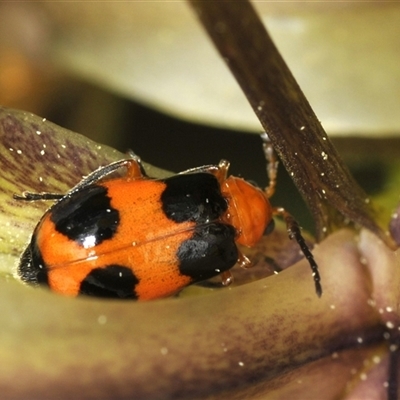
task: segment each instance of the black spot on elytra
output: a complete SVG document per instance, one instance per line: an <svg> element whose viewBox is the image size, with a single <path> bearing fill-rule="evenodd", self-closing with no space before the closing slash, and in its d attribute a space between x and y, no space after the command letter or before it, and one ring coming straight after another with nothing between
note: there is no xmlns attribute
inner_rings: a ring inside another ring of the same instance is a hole
<svg viewBox="0 0 400 400"><path fill-rule="evenodd" d="M47 268L44 262L40 251L36 244L34 236L31 241L31 242L23 253L20 258L20 262L18 268L18 273L21 279L25 282L32 284L48 284L48 277Z"/></svg>
<svg viewBox="0 0 400 400"><path fill-rule="evenodd" d="M166 187L161 196L163 210L167 217L176 222L193 221L199 223L203 223L213 221L219 218L227 209L227 200L222 196L219 183L215 176L209 173L194 173L188 174L176 175L165 180Z"/></svg>
<svg viewBox="0 0 400 400"><path fill-rule="evenodd" d="M130 268L118 265L109 265L105 267L93 269L82 282L80 286L80 294L109 298L136 299L135 286L139 282L138 280Z"/></svg>
<svg viewBox="0 0 400 400"><path fill-rule="evenodd" d="M194 282L208 279L216 275L233 267L237 261L238 257L238 250L235 241L236 232L232 226L220 223L215 223L197 227L196 228L192 237L181 244L178 250L177 255L180 261L180 272L185 275L190 276Z"/></svg>
<svg viewBox="0 0 400 400"><path fill-rule="evenodd" d="M107 189L101 186L91 185L81 189L58 202L51 210L51 220L54 222L56 230L66 236L70 239L86 247L93 247L108 239L111 239L116 231L120 220L118 210L111 208L111 200L107 195Z"/></svg>

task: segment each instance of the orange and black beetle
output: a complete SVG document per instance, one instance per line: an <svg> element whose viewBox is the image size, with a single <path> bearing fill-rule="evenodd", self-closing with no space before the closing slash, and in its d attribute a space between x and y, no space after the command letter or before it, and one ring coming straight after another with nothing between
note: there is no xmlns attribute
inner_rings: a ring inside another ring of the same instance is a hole
<svg viewBox="0 0 400 400"><path fill-rule="evenodd" d="M138 156L118 161L94 171L65 195L48 193L37 194L28 192L14 198L21 200L58 200L45 214L36 227L29 244L22 256L18 269L19 276L27 283L48 285L53 291L72 296L83 294L96 296L147 300L171 295L188 285L221 274L226 285L231 280L229 270L238 262L244 266L249 265L249 260L238 251L237 244L253 247L260 239L275 215L283 216L288 226L289 236L296 239L311 265L318 295L322 293L317 266L293 218L283 208L272 208L269 199L275 189L276 161L272 155L272 148L265 143L265 152L272 166L269 170L270 184L264 192L243 179L227 175L229 162L222 160L219 164L192 169L165 179L151 179L146 177ZM127 173L122 177L112 177L108 176L121 168L127 168Z"/></svg>

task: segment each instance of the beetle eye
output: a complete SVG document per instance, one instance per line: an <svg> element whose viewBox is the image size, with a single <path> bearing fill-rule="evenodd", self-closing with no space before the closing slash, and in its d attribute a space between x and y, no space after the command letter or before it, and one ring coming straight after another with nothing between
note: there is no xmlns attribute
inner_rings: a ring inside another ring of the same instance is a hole
<svg viewBox="0 0 400 400"><path fill-rule="evenodd" d="M265 229L263 235L265 236L271 234L275 227L275 223L274 219L271 219L271 220Z"/></svg>

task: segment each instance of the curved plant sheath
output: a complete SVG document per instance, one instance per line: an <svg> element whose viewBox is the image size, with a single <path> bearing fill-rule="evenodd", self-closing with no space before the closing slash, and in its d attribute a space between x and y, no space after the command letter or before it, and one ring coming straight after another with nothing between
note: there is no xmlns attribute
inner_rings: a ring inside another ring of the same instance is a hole
<svg viewBox="0 0 400 400"><path fill-rule="evenodd" d="M394 249L395 245L377 223L368 198L354 180L327 136L311 107L268 34L260 19L248 0L241 0L233 2L219 1L203 1L189 0L214 44L232 72L272 142L284 165L308 204L315 220L317 236L321 239L338 227L346 225L347 219L372 231Z"/></svg>
<svg viewBox="0 0 400 400"><path fill-rule="evenodd" d="M3 275L0 281L1 323L0 344L0 385L2 396L8 399L78 398L83 399L197 399L288 398L295 392L298 399L320 399L351 399L362 390L374 391L382 397L386 391L390 346L399 326L399 293L400 275L399 254L391 252L370 233L363 231L358 242L351 231L339 231L315 247L314 252L324 278L324 296L319 300L315 295L307 261L303 260L277 275L238 287L221 289L207 295L140 303L83 298L72 299L54 294L45 289L33 289ZM2 230L2 266L9 272L47 204L27 203L23 205L12 199L12 194L24 190L65 190L98 165L121 157L118 152L95 143L28 113L0 108L0 183ZM264 243L273 243L274 238L268 235Z"/></svg>
<svg viewBox="0 0 400 400"><path fill-rule="evenodd" d="M28 232L32 231L38 220L51 203L45 202L26 203L12 201L12 194L27 191L39 192L43 191L64 193L81 180L83 175L87 175L100 166L125 157L122 153L103 145L97 144L83 136L71 132L34 115L26 112L0 107L0 143L1 149L0 166L1 176L0 199L0 225L8 227L0 231L0 255L19 256L22 246L27 242ZM154 167L145 164L149 173L155 176L165 176L166 173ZM19 218L9 218L14 216Z"/></svg>

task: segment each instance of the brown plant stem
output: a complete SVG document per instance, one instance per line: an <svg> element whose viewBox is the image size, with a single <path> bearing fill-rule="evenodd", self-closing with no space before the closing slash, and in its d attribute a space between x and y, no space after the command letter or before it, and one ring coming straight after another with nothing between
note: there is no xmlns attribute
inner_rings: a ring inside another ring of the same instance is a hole
<svg viewBox="0 0 400 400"><path fill-rule="evenodd" d="M274 44L257 14L248 0L239 0L234 2L189 0L214 44L235 77L272 142L282 162L311 209L316 225L317 238L321 239L328 233L345 225L347 219L372 231L393 248L393 243L375 221L372 208L366 195L354 180L327 136L311 107Z"/></svg>

